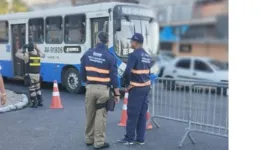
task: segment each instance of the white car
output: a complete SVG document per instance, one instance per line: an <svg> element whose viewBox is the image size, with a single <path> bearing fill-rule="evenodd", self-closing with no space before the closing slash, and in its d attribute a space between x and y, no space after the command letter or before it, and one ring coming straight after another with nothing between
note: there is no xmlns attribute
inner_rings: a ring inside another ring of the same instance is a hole
<svg viewBox="0 0 260 150"><path fill-rule="evenodd" d="M171 51L169 52L167 52L161 51L157 59L157 62L156 63L158 64L159 72L158 76L161 77L162 77L163 73L165 68L171 60L173 60L175 56L173 55Z"/></svg>
<svg viewBox="0 0 260 150"><path fill-rule="evenodd" d="M162 77L165 78L171 78L177 80L175 84L175 82L168 82L167 89L173 89L178 80L184 80L203 81L201 82L206 81L223 84L228 84L228 69L226 64L220 61L209 58L203 57L177 57L170 62L169 63L165 69ZM192 83L186 82L181 82L182 86L184 84L190 84Z"/></svg>

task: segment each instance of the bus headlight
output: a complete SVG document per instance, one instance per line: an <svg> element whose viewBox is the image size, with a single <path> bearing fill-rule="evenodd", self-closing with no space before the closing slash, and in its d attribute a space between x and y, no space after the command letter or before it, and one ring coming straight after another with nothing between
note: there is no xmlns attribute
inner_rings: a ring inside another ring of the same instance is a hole
<svg viewBox="0 0 260 150"><path fill-rule="evenodd" d="M159 67L157 63L155 63L151 68L151 70L150 70L152 74L159 74Z"/></svg>

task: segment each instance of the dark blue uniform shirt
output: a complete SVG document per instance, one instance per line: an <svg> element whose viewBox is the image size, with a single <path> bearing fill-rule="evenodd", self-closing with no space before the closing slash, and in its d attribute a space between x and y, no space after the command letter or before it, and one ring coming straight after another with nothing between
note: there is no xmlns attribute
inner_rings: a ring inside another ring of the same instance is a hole
<svg viewBox="0 0 260 150"><path fill-rule="evenodd" d="M128 57L127 66L125 71L124 74L126 85L130 85L138 87L142 87L150 85L150 74L151 62L151 58L147 52L142 48L134 50Z"/></svg>
<svg viewBox="0 0 260 150"><path fill-rule="evenodd" d="M105 44L99 43L98 43L94 49L90 49L82 56L81 61L81 74L82 80L88 84L101 84L109 86L112 84L113 88L118 88L119 84L118 83L117 74L118 76L116 61L115 57L109 53Z"/></svg>

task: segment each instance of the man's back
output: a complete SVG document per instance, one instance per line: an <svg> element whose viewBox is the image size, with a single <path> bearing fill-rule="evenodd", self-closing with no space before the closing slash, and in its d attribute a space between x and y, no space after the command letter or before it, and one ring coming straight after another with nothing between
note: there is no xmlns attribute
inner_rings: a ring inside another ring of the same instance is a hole
<svg viewBox="0 0 260 150"><path fill-rule="evenodd" d="M144 83L150 80L150 73L151 63L151 59L148 53L142 48L138 49L137 49L132 53L130 54L129 61L131 61L133 66L128 69L132 69L128 71L132 73L131 74L130 80L135 83Z"/></svg>
<svg viewBox="0 0 260 150"><path fill-rule="evenodd" d="M86 133L85 131L87 145L93 145L94 143L94 148L108 148L109 144L105 142L105 138L106 122L107 111L105 107L107 102L109 98L109 88L111 83L115 89L116 95L120 94L119 92L117 78L117 68L116 64L115 59L107 50L106 44L108 43L108 33L100 32L97 37L99 42L96 46L96 48L91 49L86 52L81 59L81 73L82 79L86 84L86 121ZM119 98L117 95L117 101Z"/></svg>

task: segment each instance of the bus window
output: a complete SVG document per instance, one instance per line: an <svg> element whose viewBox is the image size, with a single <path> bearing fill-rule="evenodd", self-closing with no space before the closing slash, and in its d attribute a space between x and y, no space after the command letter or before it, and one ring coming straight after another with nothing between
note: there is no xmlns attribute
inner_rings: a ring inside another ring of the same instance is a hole
<svg viewBox="0 0 260 150"><path fill-rule="evenodd" d="M29 22L29 37L28 41L33 42L37 44L42 44L44 41L44 32L43 28L44 26L44 22L43 18L37 18L33 19L30 19Z"/></svg>
<svg viewBox="0 0 260 150"><path fill-rule="evenodd" d="M8 22L6 21L0 21L0 43L8 43L9 39L8 41Z"/></svg>
<svg viewBox="0 0 260 150"><path fill-rule="evenodd" d="M56 17L50 17L46 18L46 34L45 39L46 43L51 44L61 44L63 41L63 30L62 17L58 16Z"/></svg>
<svg viewBox="0 0 260 150"><path fill-rule="evenodd" d="M65 34L64 39L65 43L72 44L81 44L85 42L85 38L86 28L85 29L86 23L86 18L84 14L79 14L77 15L70 15L65 17Z"/></svg>
<svg viewBox="0 0 260 150"><path fill-rule="evenodd" d="M99 31L103 31L108 33L109 32L108 29L108 17L103 17L101 18L95 18L91 19L91 31L92 43L92 47L94 47L97 43L97 35Z"/></svg>

